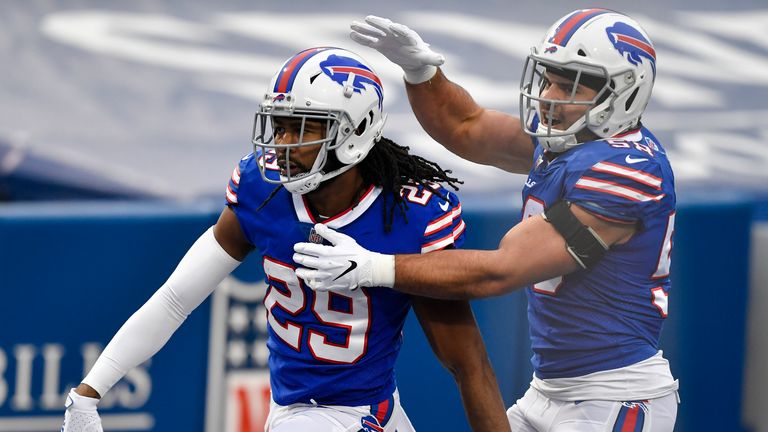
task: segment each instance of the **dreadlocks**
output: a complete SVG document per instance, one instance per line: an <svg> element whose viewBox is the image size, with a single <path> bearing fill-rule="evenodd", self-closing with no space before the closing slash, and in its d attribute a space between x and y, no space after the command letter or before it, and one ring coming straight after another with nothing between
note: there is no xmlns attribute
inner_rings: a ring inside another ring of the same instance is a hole
<svg viewBox="0 0 768 432"><path fill-rule="evenodd" d="M432 183L444 183L457 190L462 181L450 175L452 170L444 170L436 163L409 153L410 147L400 146L388 138L382 137L372 148L362 162L358 166L365 185L381 186L383 190L383 219L385 232L390 232L396 208L406 220L407 201L401 196L401 190L404 185L419 185L445 199L441 192L436 189ZM279 184L261 204L256 211L261 210L279 191L283 186ZM395 198L392 203L387 203L390 195Z"/></svg>
<svg viewBox="0 0 768 432"><path fill-rule="evenodd" d="M359 165L361 174L365 183L381 187L385 193L383 195L383 219L385 232L390 232L396 208L400 210L401 214L406 218L407 203L401 195L401 188L405 185L419 185L446 199L431 183L433 182L444 183L457 190L462 181L450 175L452 170L444 170L436 163L409 153L410 147L400 146L388 138L382 137L379 142L374 145L366 157ZM395 198L393 203L387 202L390 195Z"/></svg>

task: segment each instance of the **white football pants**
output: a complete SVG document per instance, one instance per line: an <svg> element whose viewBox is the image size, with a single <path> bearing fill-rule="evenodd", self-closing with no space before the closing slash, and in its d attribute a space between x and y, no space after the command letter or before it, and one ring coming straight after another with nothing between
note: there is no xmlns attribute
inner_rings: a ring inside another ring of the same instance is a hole
<svg viewBox="0 0 768 432"><path fill-rule="evenodd" d="M413 427L405 412L400 404L398 392L396 390L390 399L379 404L354 407L344 406L297 404L286 406L281 406L272 401L265 428L267 432L362 432L415 432Z"/></svg>
<svg viewBox="0 0 768 432"><path fill-rule="evenodd" d="M624 402L592 400L580 402L560 401L548 398L534 388L529 388L523 397L506 411L513 431L520 432L612 432L616 431L645 432L672 432L675 424L678 400L676 392L662 397L645 401Z"/></svg>

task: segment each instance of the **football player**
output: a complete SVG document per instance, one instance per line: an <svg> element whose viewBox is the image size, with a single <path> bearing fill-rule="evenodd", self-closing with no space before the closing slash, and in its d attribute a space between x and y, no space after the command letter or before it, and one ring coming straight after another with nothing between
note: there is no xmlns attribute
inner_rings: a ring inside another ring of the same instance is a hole
<svg viewBox="0 0 768 432"><path fill-rule="evenodd" d="M410 28L373 15L352 26L352 40L374 48L404 68L407 93L416 116L427 132L452 152L475 162L529 175L523 191L523 220L505 235L496 251L442 251L421 256L373 254L347 237L318 226L319 234L331 240L335 245L297 244L294 260L306 267L296 270L314 289L346 293L349 287L392 286L400 292L450 299L463 299L495 296L526 287L534 374L529 390L507 412L513 431L672 431L676 420L678 384L659 348L660 331L667 314L670 261L676 207L673 172L662 144L641 122L656 77L656 53L649 37L636 21L621 13L603 9L576 10L557 21L528 55L521 82L520 118L479 106L464 89L448 80L438 68L444 61ZM354 261L359 269L374 268L365 275L356 269L342 274L341 264Z"/></svg>
<svg viewBox="0 0 768 432"><path fill-rule="evenodd" d="M436 354L456 379L473 428L485 431L509 430L499 390L470 307L466 301L435 301L372 286L342 293L314 292L294 273L293 245L303 241L322 241L312 226L325 225L382 254L425 253L462 245L465 228L457 195L438 183L456 187L459 181L434 163L414 155L381 135L386 118L382 109L383 95L381 80L362 58L344 49L322 47L305 50L290 58L272 78L256 115L253 140L255 151L240 160L226 189L227 205L216 224L196 241L165 284L120 329L81 384L70 392L63 432L100 430L97 402L126 372L155 354L184 320L253 249L262 256L268 289L264 302L268 316L269 363L272 401L266 429L272 432L410 431L414 429L400 404L393 367L403 340L401 334L408 311L412 306ZM342 273L356 271L369 274L374 268L359 268L350 260Z"/></svg>

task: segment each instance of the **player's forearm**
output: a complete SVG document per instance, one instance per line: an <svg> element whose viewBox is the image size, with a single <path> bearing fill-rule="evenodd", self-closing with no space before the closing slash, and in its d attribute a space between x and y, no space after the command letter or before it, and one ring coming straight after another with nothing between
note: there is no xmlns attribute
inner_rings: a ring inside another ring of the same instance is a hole
<svg viewBox="0 0 768 432"><path fill-rule="evenodd" d="M465 89L445 77L439 68L437 74L429 81L419 84L411 84L406 82L406 89L413 112L421 125L428 134L451 151L465 158L472 160L472 154L468 151L471 144L465 125L470 122L481 113L483 109L474 100Z"/></svg>
<svg viewBox="0 0 768 432"><path fill-rule="evenodd" d="M499 251L471 250L443 250L420 255L395 255L395 279L394 288L399 291L421 296L446 299L468 299L489 297L504 294L521 285L516 280L513 266L504 266L506 260Z"/></svg>
<svg viewBox="0 0 768 432"><path fill-rule="evenodd" d="M450 299L467 299L497 296L534 283L569 274L580 268L566 248L565 240L542 216L527 218L508 231L496 250L443 250L420 255L396 255L394 269L394 288L399 291L421 296Z"/></svg>
<svg viewBox="0 0 768 432"><path fill-rule="evenodd" d="M416 117L425 131L439 143L452 152L470 161L499 168L512 173L526 173L530 170L534 148L532 141L524 132L518 118L505 113L486 109L477 104L466 90L446 78L438 68L437 74L429 81L417 85L405 83L410 103Z"/></svg>
<svg viewBox="0 0 768 432"><path fill-rule="evenodd" d="M131 369L147 360L162 348L190 313L205 300L220 282L239 265L239 261L231 257L216 240L211 227L192 246L164 285L136 312L131 316L112 339L83 381L102 396Z"/></svg>
<svg viewBox="0 0 768 432"><path fill-rule="evenodd" d="M180 311L176 300L172 299L173 293L166 285L160 289L136 312L125 323L109 343L83 381L100 395L104 394L131 369L147 360L163 347L186 318L186 314Z"/></svg>
<svg viewBox="0 0 768 432"><path fill-rule="evenodd" d="M460 338L461 342L455 341L444 350L443 363L450 370L459 389L467 418L473 431L509 431L509 426L496 377L489 359L479 330L472 318L472 325L458 328L454 330L454 338Z"/></svg>
<svg viewBox="0 0 768 432"><path fill-rule="evenodd" d="M451 373L459 388L467 417L474 431L509 431L499 388L492 367L488 358L482 336L479 330L469 303L465 301L454 301L438 300L421 297L412 297L413 309L435 354L443 366Z"/></svg>
<svg viewBox="0 0 768 432"><path fill-rule="evenodd" d="M441 347L441 362L451 373L458 386L467 417L473 431L509 431L509 426L496 377L489 359L482 336L467 302L460 302L466 304L465 313L457 312L456 322L443 332L443 341L434 345Z"/></svg>
<svg viewBox="0 0 768 432"><path fill-rule="evenodd" d="M510 431L510 426L505 410L504 403L498 388L497 381L490 364L486 363L487 366L468 374L459 374L455 376L458 385L462 396L462 402L472 431L477 432L481 431L496 432Z"/></svg>

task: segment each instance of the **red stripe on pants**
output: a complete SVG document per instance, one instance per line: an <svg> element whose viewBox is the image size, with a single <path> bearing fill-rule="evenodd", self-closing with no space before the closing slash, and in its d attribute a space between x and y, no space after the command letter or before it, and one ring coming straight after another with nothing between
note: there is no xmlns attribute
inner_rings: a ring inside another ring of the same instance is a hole
<svg viewBox="0 0 768 432"><path fill-rule="evenodd" d="M634 432L637 422L638 412L640 408L637 404L635 406L629 409L626 414L625 420L622 426L621 432Z"/></svg>

